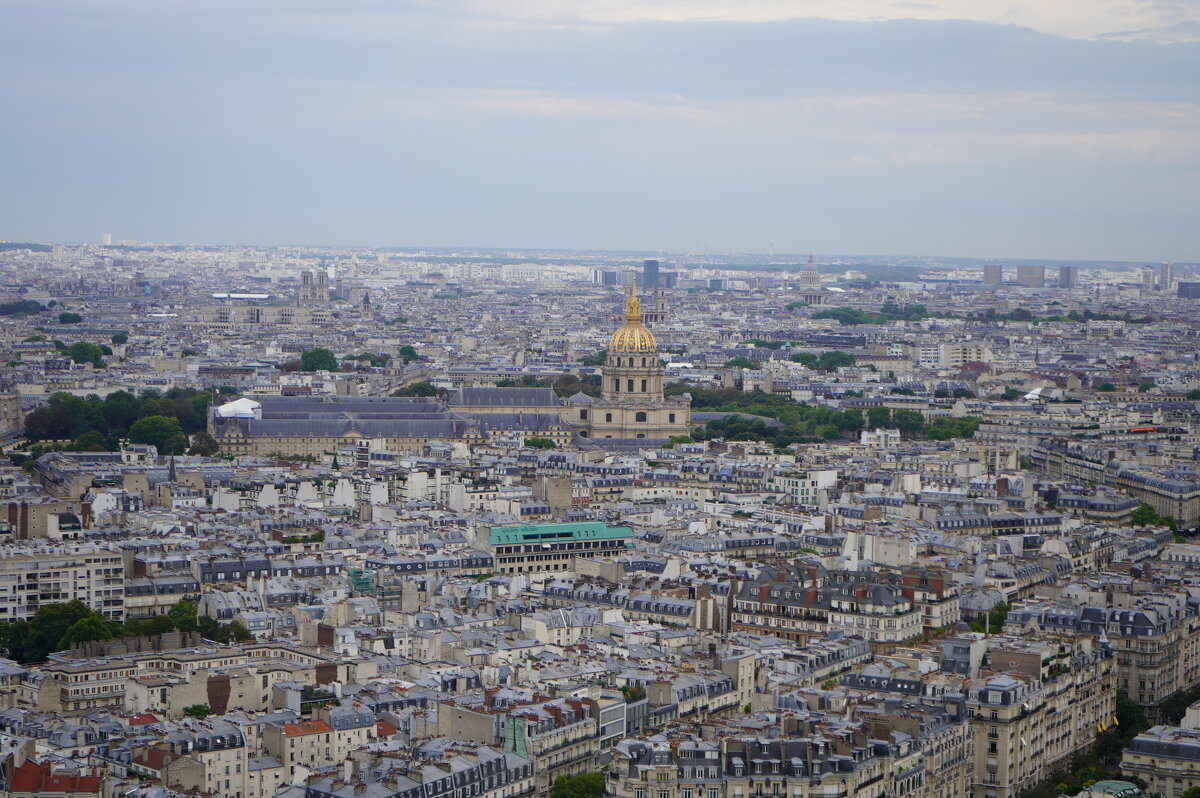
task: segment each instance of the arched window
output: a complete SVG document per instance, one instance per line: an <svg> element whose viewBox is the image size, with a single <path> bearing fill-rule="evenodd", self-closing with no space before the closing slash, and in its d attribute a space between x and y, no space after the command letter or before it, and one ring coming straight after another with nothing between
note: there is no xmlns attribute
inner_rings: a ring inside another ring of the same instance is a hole
<svg viewBox="0 0 1200 798"><path fill-rule="evenodd" d="M643 393L647 391L647 380L643 379L641 381L641 390Z"/></svg>
<svg viewBox="0 0 1200 798"><path fill-rule="evenodd" d="M621 366L621 358L618 356L616 359L616 364L618 367Z"/></svg>
<svg viewBox="0 0 1200 798"><path fill-rule="evenodd" d="M645 434L643 433L638 433L636 436L636 438L645 438Z"/></svg>
<svg viewBox="0 0 1200 798"><path fill-rule="evenodd" d="M627 392L634 392L634 379L627 379Z"/></svg>
<svg viewBox="0 0 1200 798"><path fill-rule="evenodd" d="M647 358L643 357L642 360L642 364L641 362L642 367L646 367L647 365Z"/></svg>
<svg viewBox="0 0 1200 798"><path fill-rule="evenodd" d="M620 382L619 378L614 378L613 388L614 392L620 392Z"/></svg>
<svg viewBox="0 0 1200 798"><path fill-rule="evenodd" d="M637 412L635 416L635 422L647 422L647 412Z"/></svg>

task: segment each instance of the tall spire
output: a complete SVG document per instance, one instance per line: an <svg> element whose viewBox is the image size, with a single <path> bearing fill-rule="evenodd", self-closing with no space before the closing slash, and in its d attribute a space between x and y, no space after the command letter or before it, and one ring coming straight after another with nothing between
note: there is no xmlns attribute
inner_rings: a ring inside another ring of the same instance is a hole
<svg viewBox="0 0 1200 798"><path fill-rule="evenodd" d="M626 323L633 324L640 324L642 321L640 302L637 296L636 281L636 275L633 279L629 296L627 300L626 311Z"/></svg>

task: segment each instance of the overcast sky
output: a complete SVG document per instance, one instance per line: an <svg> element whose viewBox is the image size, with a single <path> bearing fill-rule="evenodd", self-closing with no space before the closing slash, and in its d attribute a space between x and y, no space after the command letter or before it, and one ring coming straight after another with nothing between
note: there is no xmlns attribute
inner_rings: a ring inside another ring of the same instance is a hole
<svg viewBox="0 0 1200 798"><path fill-rule="evenodd" d="M0 0L0 239L96 242L101 235L164 242L524 247L805 252L1200 261L1200 0L945 0L413 0Z"/></svg>

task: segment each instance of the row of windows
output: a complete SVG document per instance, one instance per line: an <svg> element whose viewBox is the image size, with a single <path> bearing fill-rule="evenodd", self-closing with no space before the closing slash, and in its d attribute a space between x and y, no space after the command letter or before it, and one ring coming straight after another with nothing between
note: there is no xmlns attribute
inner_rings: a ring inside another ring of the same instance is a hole
<svg viewBox="0 0 1200 798"><path fill-rule="evenodd" d="M640 423L644 423L648 421L648 415L645 411L640 411L635 414L635 422ZM580 409L580 420L587 420L590 412L586 409ZM668 423L674 424L676 421L676 413L668 413ZM613 415L610 411L605 414L605 422L610 424L613 420Z"/></svg>

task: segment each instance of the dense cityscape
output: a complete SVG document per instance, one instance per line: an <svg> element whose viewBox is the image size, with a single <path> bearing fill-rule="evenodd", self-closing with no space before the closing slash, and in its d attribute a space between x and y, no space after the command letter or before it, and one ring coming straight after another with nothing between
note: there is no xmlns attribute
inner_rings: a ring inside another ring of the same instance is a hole
<svg viewBox="0 0 1200 798"><path fill-rule="evenodd" d="M1040 798L1059 795L1192 797L1200 792L1200 511L1200 265L738 254L155 245L104 237L99 243L0 245L0 434L6 455L0 477L0 790L6 798L441 798L541 796L635 798Z"/></svg>

